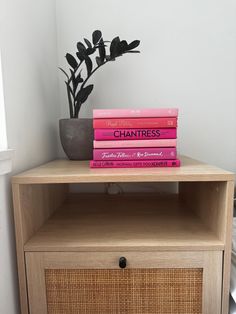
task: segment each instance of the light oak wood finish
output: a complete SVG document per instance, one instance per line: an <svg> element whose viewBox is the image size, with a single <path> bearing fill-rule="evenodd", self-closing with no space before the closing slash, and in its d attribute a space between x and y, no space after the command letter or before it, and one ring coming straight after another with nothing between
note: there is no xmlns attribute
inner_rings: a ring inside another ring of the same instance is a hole
<svg viewBox="0 0 236 314"><path fill-rule="evenodd" d="M191 208L201 219L204 224L217 235L219 239L225 243L226 232L227 222L227 210L226 206L227 192L227 180L222 182L189 182L187 183L183 182L179 183L179 190L180 198L187 208Z"/></svg>
<svg viewBox="0 0 236 314"><path fill-rule="evenodd" d="M136 253L120 251L122 252L100 252L74 253L70 252L60 253L44 253L30 252L26 253L27 274L29 289L29 305L31 314L47 314L47 306L45 280L45 269L119 269L118 262L120 256L126 256L128 263L127 268L203 268L203 314L221 314L221 280L222 258L222 252L152 252L146 253L142 252Z"/></svg>
<svg viewBox="0 0 236 314"><path fill-rule="evenodd" d="M225 248L223 257L223 280L222 303L222 313L226 314L228 313L229 293L230 272L231 260L232 227L233 207L234 181L224 181L222 182L204 182L180 183L179 188L181 198L187 206L192 206L193 209L207 226L216 233L220 240L225 244Z"/></svg>
<svg viewBox="0 0 236 314"><path fill-rule="evenodd" d="M70 267L76 266L76 259L80 255L80 265L86 265L82 263L94 253L94 267L104 264L104 256L115 256L119 253L126 252L131 257L137 256L137 261L147 262L150 256L158 256L158 262L155 266L160 267L159 262L163 259L167 260L174 256L176 261L183 265L191 256L196 257L195 261L203 255L208 267L208 276L204 283L204 291L213 290L218 295L218 301L206 296L204 314L228 314L228 307L231 243L232 214L234 174L202 163L186 157L181 157L183 167L179 168L157 169L159 168L139 169L90 169L87 162L77 162L58 160L28 171L12 178L18 267L21 304L21 314L32 314L40 308L40 296L35 306L31 303L32 312L28 311L28 296L38 279L37 273L29 275L27 287L25 254L32 262L32 266L41 269L40 289L43 287L42 270L46 260L59 267L61 263ZM120 195L116 197L91 195L68 196L69 183L87 183L122 182L172 182L179 185L179 196L138 195L132 196ZM222 301L222 311L213 308ZM60 261L55 261L60 255ZM219 260L223 270L219 266ZM72 261L66 262L68 258Z"/></svg>
<svg viewBox="0 0 236 314"><path fill-rule="evenodd" d="M25 266L24 245L30 238L45 222L50 216L66 198L68 187L65 185L23 185L13 184L14 219L15 221L16 245L17 251L18 275L19 279L19 288L21 304L21 314L28 314L28 303L26 279Z"/></svg>
<svg viewBox="0 0 236 314"><path fill-rule="evenodd" d="M113 169L89 169L89 161L80 161L58 160L54 161L42 166L25 172L12 178L13 182L20 184L51 183L88 183L121 182L162 182L171 181L175 182L188 181L220 181L233 180L234 177L232 173L213 166L209 165L203 163L184 156L180 156L182 166L179 168L145 168Z"/></svg>
<svg viewBox="0 0 236 314"><path fill-rule="evenodd" d="M222 301L222 312L223 314L227 314L228 313L229 305L229 292L230 284L229 286L230 281L231 259L232 237L232 228L233 206L234 186L234 182L228 180L227 185L227 196L225 200L225 206L227 215L226 220L226 228L225 243L225 247L223 259L223 280Z"/></svg>
<svg viewBox="0 0 236 314"><path fill-rule="evenodd" d="M151 194L135 195L122 195L112 196L111 195L83 195L79 197L72 196L45 224L25 245L25 251L113 251L118 249L123 250L138 251L181 250L224 250L224 242L220 240L213 230L205 226L203 221L193 212L191 206L185 207L179 200L178 195L155 195Z"/></svg>

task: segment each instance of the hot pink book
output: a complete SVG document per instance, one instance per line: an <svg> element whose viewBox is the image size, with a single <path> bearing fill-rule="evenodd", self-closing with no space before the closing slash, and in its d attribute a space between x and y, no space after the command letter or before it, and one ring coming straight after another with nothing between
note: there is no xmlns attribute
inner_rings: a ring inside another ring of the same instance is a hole
<svg viewBox="0 0 236 314"><path fill-rule="evenodd" d="M128 140L130 141L124 140L118 140L102 141L98 141L94 140L93 144L95 149L96 148L130 148L149 147L176 147L177 141L176 139L156 139L152 140Z"/></svg>
<svg viewBox="0 0 236 314"><path fill-rule="evenodd" d="M106 128L110 129L115 128L172 128L177 127L177 118L175 117L164 117L162 118L138 118L124 119L126 118L118 119L113 118L101 119L94 119L93 122L93 128L96 129L101 129Z"/></svg>
<svg viewBox="0 0 236 314"><path fill-rule="evenodd" d="M95 129L94 132L94 139L97 140L127 140L148 139L171 139L176 138L177 134L176 128L165 128L163 129Z"/></svg>
<svg viewBox="0 0 236 314"><path fill-rule="evenodd" d="M176 159L174 160L152 160L144 161L146 160L134 161L90 161L90 167L93 168L136 168L155 167L180 167L180 160Z"/></svg>
<svg viewBox="0 0 236 314"><path fill-rule="evenodd" d="M176 108L155 108L151 109L94 109L93 112L93 118L99 119L102 118L135 118L156 117L177 117L178 115L178 109Z"/></svg>
<svg viewBox="0 0 236 314"><path fill-rule="evenodd" d="M176 159L176 148L132 148L128 149L94 149L93 152L93 160L97 161L100 160L106 161L106 160L110 161L113 160L111 161L117 160L115 161L124 160L147 160L172 159Z"/></svg>

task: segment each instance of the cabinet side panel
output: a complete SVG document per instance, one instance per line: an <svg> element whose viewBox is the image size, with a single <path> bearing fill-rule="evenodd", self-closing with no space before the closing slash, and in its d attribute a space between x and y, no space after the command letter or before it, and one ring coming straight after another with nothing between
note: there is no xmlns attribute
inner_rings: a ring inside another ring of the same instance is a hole
<svg viewBox="0 0 236 314"><path fill-rule="evenodd" d="M22 224L23 236L24 244L43 224L53 213L64 201L66 199L68 186L63 184L36 184L34 185L20 185L20 199L22 211Z"/></svg>
<svg viewBox="0 0 236 314"><path fill-rule="evenodd" d="M225 241L226 235L227 213L227 180L222 182L189 182L179 183L179 192L181 200L183 201L185 205L187 210L192 210L201 218L203 223L217 235L220 240Z"/></svg>
<svg viewBox="0 0 236 314"><path fill-rule="evenodd" d="M226 204L227 218L226 233L225 248L223 262L223 281L222 302L222 314L228 314L229 300L230 275L231 265L231 258L232 236L232 231L233 209L233 205L234 185L234 181L228 181L227 184L227 193Z"/></svg>
<svg viewBox="0 0 236 314"><path fill-rule="evenodd" d="M28 300L27 293L26 274L25 265L24 252L24 248L22 224L22 214L20 200L20 187L17 183L12 185L13 193L14 214L15 230L16 241L17 259L18 274L19 286L20 301L21 309L21 314L28 314Z"/></svg>
<svg viewBox="0 0 236 314"><path fill-rule="evenodd" d="M12 186L13 190L14 215L17 255L18 271L21 306L21 314L28 314L27 290L25 266L24 249L24 245L29 239L41 226L60 205L65 200L67 193L67 186L58 184L59 185L19 185L14 183Z"/></svg>

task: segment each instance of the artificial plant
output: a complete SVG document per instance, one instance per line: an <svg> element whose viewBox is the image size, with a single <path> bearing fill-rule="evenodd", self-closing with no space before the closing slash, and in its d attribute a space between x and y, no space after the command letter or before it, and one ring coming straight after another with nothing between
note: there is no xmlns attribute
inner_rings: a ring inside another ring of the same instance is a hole
<svg viewBox="0 0 236 314"><path fill-rule="evenodd" d="M76 57L69 53L66 54L66 59L70 67L69 74L61 68L60 69L66 76L67 80L65 81L67 92L69 106L70 118L78 118L81 107L81 105L85 102L92 91L94 86L92 84L86 85L90 77L101 67L107 63L116 59L126 53L139 53L139 51L133 49L139 46L140 42L139 40L135 40L128 44L126 40L120 40L120 38L116 37L111 41L104 41L100 30L95 30L92 34L92 42L85 38L84 39L84 43L80 42L77 43L77 48ZM86 76L84 76L84 72L82 72L82 67L84 64L86 68ZM91 58L94 53L98 54L95 57L96 65L94 65L94 60Z"/></svg>

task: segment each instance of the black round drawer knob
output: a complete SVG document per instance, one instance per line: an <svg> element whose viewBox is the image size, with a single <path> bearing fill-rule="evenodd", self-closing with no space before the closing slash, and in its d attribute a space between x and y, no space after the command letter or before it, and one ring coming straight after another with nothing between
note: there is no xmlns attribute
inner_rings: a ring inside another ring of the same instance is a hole
<svg viewBox="0 0 236 314"><path fill-rule="evenodd" d="M124 257L120 257L119 262L119 267L122 268L126 268L127 262L126 258Z"/></svg>

